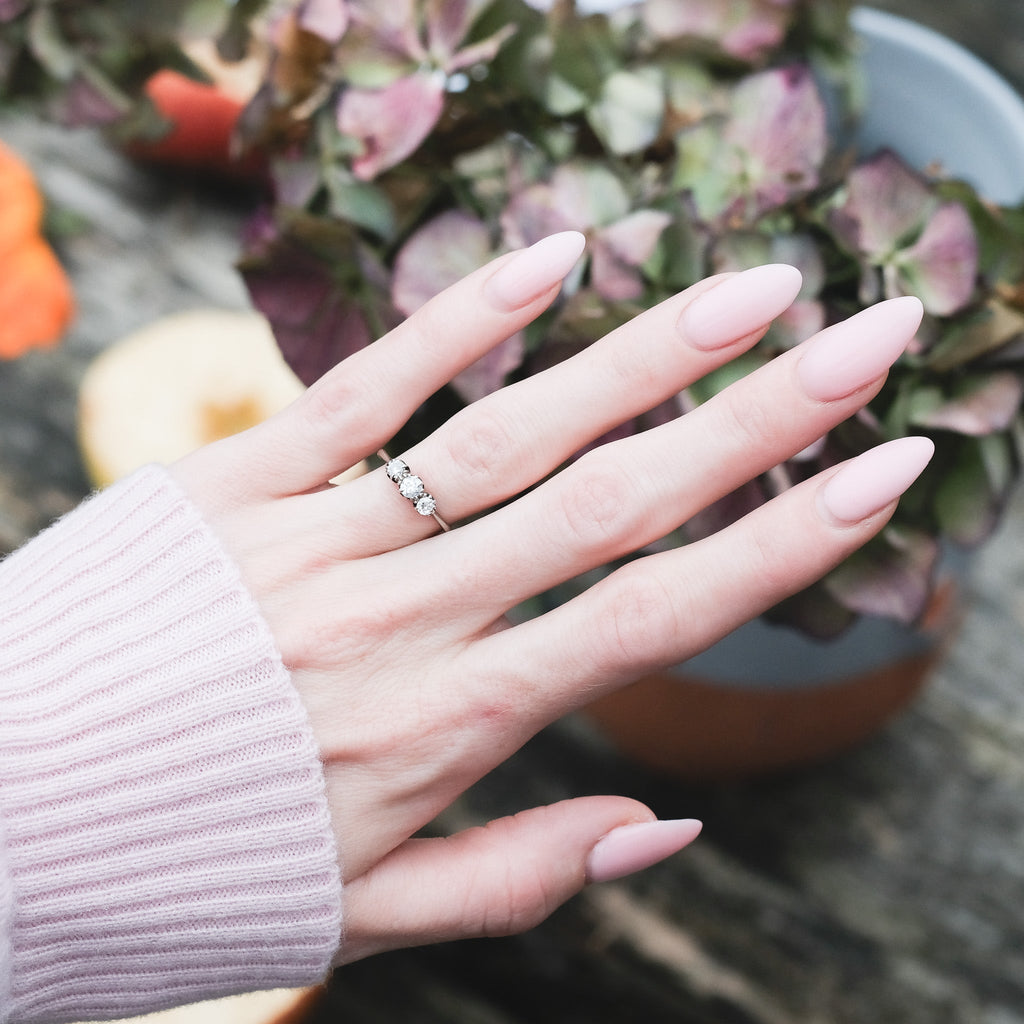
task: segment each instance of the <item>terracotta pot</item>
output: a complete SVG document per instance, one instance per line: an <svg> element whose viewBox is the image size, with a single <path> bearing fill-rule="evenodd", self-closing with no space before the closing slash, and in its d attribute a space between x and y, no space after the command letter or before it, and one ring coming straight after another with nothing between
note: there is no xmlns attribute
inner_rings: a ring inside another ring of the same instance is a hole
<svg viewBox="0 0 1024 1024"><path fill-rule="evenodd" d="M960 617L959 585L950 578L937 589L926 620L913 630L879 620L862 620L843 638L831 644L810 640L793 631L756 622L741 628L711 650L680 667L642 679L588 707L586 714L618 749L644 765L688 780L720 780L748 777L808 765L860 744L906 706L925 684L955 634Z"/></svg>
<svg viewBox="0 0 1024 1024"><path fill-rule="evenodd" d="M878 729L914 697L941 656L956 620L953 586L940 587L927 621L914 631L876 620L864 620L835 644L815 644L794 631L753 622L686 665L646 678L588 708L589 717L624 751L647 765L688 778L730 778L805 765L853 746ZM857 142L862 153L887 145L921 168L938 162L949 174L969 180L989 199L1008 206L1024 199L1024 102L992 69L949 40L906 19L860 7L852 20L860 38L868 98Z"/></svg>

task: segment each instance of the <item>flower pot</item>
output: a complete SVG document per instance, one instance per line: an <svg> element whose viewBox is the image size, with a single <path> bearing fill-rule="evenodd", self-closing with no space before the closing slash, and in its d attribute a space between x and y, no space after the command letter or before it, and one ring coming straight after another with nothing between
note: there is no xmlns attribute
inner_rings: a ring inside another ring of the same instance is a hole
<svg viewBox="0 0 1024 1024"><path fill-rule="evenodd" d="M599 701L588 709L588 716L621 750L654 768L688 778L720 778L745 776L807 764L856 745L884 724L919 692L942 653L957 619L956 585L949 579L938 586L929 612L916 628L865 617L837 641L823 643L759 620L746 625L700 656ZM862 154L887 145L921 168L938 163L948 174L968 180L989 199L1007 205L1024 199L1024 102L994 71L950 40L899 17L864 8L855 11L853 24L860 38L868 98L857 141Z"/></svg>

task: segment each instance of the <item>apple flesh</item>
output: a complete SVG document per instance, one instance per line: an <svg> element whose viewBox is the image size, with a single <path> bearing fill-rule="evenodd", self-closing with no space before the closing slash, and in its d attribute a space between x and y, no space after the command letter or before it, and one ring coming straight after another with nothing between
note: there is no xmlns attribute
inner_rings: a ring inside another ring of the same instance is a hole
<svg viewBox="0 0 1024 1024"><path fill-rule="evenodd" d="M304 391L303 385L283 361L266 320L253 311L199 310L170 315L148 325L108 347L88 368L80 388L78 437L90 480L100 488L150 462L170 463L201 446L253 426L288 405Z"/></svg>
<svg viewBox="0 0 1024 1024"><path fill-rule="evenodd" d="M257 992L179 1007L145 1016L122 1020L119 1024L302 1024L324 995L322 986L308 989L282 989Z"/></svg>

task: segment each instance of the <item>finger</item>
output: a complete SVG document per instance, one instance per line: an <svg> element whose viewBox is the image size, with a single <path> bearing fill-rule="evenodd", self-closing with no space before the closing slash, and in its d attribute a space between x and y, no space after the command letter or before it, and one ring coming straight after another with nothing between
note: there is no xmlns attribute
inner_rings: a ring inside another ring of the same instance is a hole
<svg viewBox="0 0 1024 1024"><path fill-rule="evenodd" d="M458 587L445 597L451 609L479 615L482 622L530 596L662 538L709 504L798 452L857 411L882 384L887 370L912 338L921 318L921 303L911 298L881 303L775 359L683 417L648 431L600 447L531 493L453 537L445 558ZM522 571L523 538L529 538L530 572ZM472 594L471 607L462 597Z"/></svg>
<svg viewBox="0 0 1024 1024"><path fill-rule="evenodd" d="M384 444L426 399L465 368L536 318L556 296L561 282L583 252L584 236L569 230L543 239L528 249L504 255L439 294L388 334L343 361L317 382L288 409L251 430L229 438L193 459L193 474L200 472L204 462L212 479L223 473L222 466L231 464L236 486L278 497L319 487Z"/></svg>
<svg viewBox="0 0 1024 1024"><path fill-rule="evenodd" d="M606 881L645 868L679 851L700 833L699 821L657 821L644 805L619 797L587 797L536 808L442 839L414 839L405 843L363 876L346 884L346 938L337 962L350 962L385 950L455 939L515 934L536 925L589 882Z"/></svg>
<svg viewBox="0 0 1024 1024"><path fill-rule="evenodd" d="M661 404L760 339L768 324L791 304L800 288L800 272L786 265L769 265L728 277L706 281L644 313L566 361L476 402L402 457L438 503L437 512L450 522L477 513L533 485L586 445L623 423ZM340 538L356 538L377 544L376 550L390 550L437 531L431 518L414 515L404 502L394 500L393 487L378 474L323 502L320 514Z"/></svg>
<svg viewBox="0 0 1024 1024"><path fill-rule="evenodd" d="M462 666L465 677L483 679L486 690L518 686L521 708L537 708L537 718L521 725L527 734L610 688L693 656L748 620L814 582L876 534L890 518L899 497L923 470L935 448L928 438L909 437L885 444L787 491L729 527L697 543L636 560L607 577L583 594L545 615L479 641L471 651L470 663Z"/></svg>

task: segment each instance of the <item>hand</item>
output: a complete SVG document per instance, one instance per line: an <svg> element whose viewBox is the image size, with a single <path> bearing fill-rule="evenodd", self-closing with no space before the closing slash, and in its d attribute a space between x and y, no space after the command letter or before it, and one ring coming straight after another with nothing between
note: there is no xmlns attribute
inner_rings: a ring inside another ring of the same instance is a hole
<svg viewBox="0 0 1024 1024"><path fill-rule="evenodd" d="M576 599L514 627L504 616L523 599L664 536L714 500L808 445L868 402L918 327L922 307L912 297L881 303L788 352L674 422L595 448L556 474L564 461L618 424L653 407L752 346L798 293L800 275L791 267L771 266L708 280L642 314L575 357L474 404L401 456L423 480L449 523L480 516L447 534L403 499L381 467L337 488L324 482L382 447L432 392L547 307L581 250L582 237L568 232L499 259L438 296L394 331L333 369L288 410L258 427L197 452L173 469L236 560L277 641L320 743L346 893L345 961L399 946L470 935L507 933L531 926L589 881L612 877L676 851L697 834L695 822L657 822L645 806L617 796L581 799L533 810L447 839L409 838L551 720L648 671L686 659L771 605L815 580L878 531L932 452L920 437L893 442L788 490L741 521L706 540L631 562Z"/></svg>

